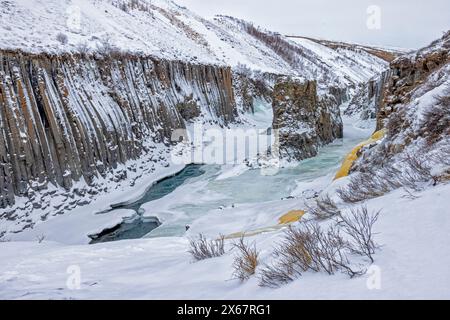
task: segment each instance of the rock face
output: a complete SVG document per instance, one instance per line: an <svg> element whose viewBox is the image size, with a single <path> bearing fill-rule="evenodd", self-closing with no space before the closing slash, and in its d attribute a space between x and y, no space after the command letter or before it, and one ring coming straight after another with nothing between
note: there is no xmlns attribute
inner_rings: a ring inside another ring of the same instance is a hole
<svg viewBox="0 0 450 320"><path fill-rule="evenodd" d="M429 46L414 53L400 57L390 63L390 76L384 94L384 100L377 114L377 129L384 127L384 122L390 115L396 111L398 106L403 105L408 103L415 88L425 82L425 81L430 74L444 65L450 62L450 30L441 39L437 40Z"/></svg>
<svg viewBox="0 0 450 320"><path fill-rule="evenodd" d="M380 106L377 113L377 124L378 128L386 131L386 136L380 143L371 145L362 150L361 157L354 163L353 170L363 172L370 172L380 168L398 165L395 170L412 170L408 167L422 167L423 172L434 167L437 173L443 167L450 165L449 159L450 148L449 144L450 130L450 32L447 32L442 38L435 41L430 45L415 52L394 60L388 73L386 84L382 90Z"/></svg>
<svg viewBox="0 0 450 320"><path fill-rule="evenodd" d="M356 88L355 93L351 100L349 102L348 106L344 112L346 115L351 116L358 114L361 120L375 119L384 101L385 88L390 78L390 71L386 70L376 77L371 79L366 83L362 83Z"/></svg>
<svg viewBox="0 0 450 320"><path fill-rule="evenodd" d="M280 156L288 160L300 160L317 155L319 146L332 142L334 139L343 137L343 130L342 121L339 113L338 102L334 96L326 96L319 100L315 81L302 81L290 78L280 78L275 85L273 93L273 108L274 114L273 125L273 129L278 130L280 147Z"/></svg>
<svg viewBox="0 0 450 320"><path fill-rule="evenodd" d="M273 85L275 83L277 76L272 74L265 73L243 72L240 70L234 70L233 75L233 85L235 92L235 98L238 100L236 104L242 108L241 113L254 112L255 97L271 102Z"/></svg>
<svg viewBox="0 0 450 320"><path fill-rule="evenodd" d="M232 122L236 115L231 69L226 67L197 65L176 61L165 61L152 58L123 55L100 59L78 55L51 56L26 54L19 52L0 51L0 209L15 203L15 196L29 196L33 191L47 188L49 183L68 189L72 187L75 181L85 180L88 185L96 177L105 176L109 170L130 159L136 159L144 153L151 153L145 142L150 140L169 144L172 130L185 127L185 121L199 117L222 124Z"/></svg>

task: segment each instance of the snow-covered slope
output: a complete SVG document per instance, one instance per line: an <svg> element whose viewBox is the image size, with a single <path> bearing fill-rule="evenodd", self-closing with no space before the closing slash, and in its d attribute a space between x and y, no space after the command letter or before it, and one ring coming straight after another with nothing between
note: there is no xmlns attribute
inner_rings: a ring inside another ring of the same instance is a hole
<svg viewBox="0 0 450 320"><path fill-rule="evenodd" d="M9 0L1 0L0 32L1 36L0 49L21 49L28 52L38 53L45 52L56 53L95 50L107 43L124 51L155 56L160 58L180 60L208 64L222 64L232 66L243 64L253 69L276 74L293 74L312 79L334 80L344 85L365 81L374 76L387 66L386 62L363 51L345 52L338 52L307 40L295 42L275 33L256 27L249 23L229 17L217 17L212 20L207 20L168 0ZM61 39L61 35L65 35L67 39ZM276 49L282 45L282 51Z"/></svg>
<svg viewBox="0 0 450 320"><path fill-rule="evenodd" d="M372 174L371 179L378 177L389 182L389 186L377 186L389 190L402 187L415 189L429 186L429 184L448 180L450 175L450 32L447 32L444 36L430 45L414 53L398 58L391 63L390 77L384 92L385 99L377 113L378 129L386 130L386 136L380 143L370 146L363 151L361 157L355 164L354 169L366 174Z"/></svg>

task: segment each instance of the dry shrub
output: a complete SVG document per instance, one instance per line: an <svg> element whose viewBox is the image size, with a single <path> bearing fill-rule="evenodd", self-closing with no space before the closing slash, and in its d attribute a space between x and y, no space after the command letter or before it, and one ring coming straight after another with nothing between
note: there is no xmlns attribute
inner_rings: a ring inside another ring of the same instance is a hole
<svg viewBox="0 0 450 320"><path fill-rule="evenodd" d="M248 280L252 275L254 275L259 262L258 258L259 254L254 243L250 245L244 242L244 237L241 237L239 241L233 244L233 248L237 249L239 251L233 262L233 269L234 267L233 277L241 280L242 281Z"/></svg>
<svg viewBox="0 0 450 320"><path fill-rule="evenodd" d="M68 43L68 38L66 34L59 32L56 37L56 40L62 44L64 45Z"/></svg>
<svg viewBox="0 0 450 320"><path fill-rule="evenodd" d="M82 55L80 56L85 57L89 54L89 50L90 52L89 46L87 42L81 42L77 44L77 51Z"/></svg>
<svg viewBox="0 0 450 320"><path fill-rule="evenodd" d="M430 107L424 114L423 121L422 134L426 137L429 144L432 144L446 136L450 135L450 88L449 88L443 92L445 93L435 98L437 104Z"/></svg>
<svg viewBox="0 0 450 320"><path fill-rule="evenodd" d="M439 151L441 152L437 155L437 158L439 162L445 165L450 166L450 141L449 144L446 145L441 147Z"/></svg>
<svg viewBox="0 0 450 320"><path fill-rule="evenodd" d="M103 38L97 43L97 53L101 56L105 58L108 57L112 58L117 59L123 56L124 54L120 48L114 45L110 37L108 36L107 36Z"/></svg>
<svg viewBox="0 0 450 320"><path fill-rule="evenodd" d="M327 193L326 195L322 196L315 200L315 205L307 205L308 213L309 213L319 220L325 220L333 217L340 214L340 211L335 203Z"/></svg>
<svg viewBox="0 0 450 320"><path fill-rule="evenodd" d="M43 234L36 236L36 240L38 243L42 243L45 239L47 237Z"/></svg>
<svg viewBox="0 0 450 320"><path fill-rule="evenodd" d="M190 248L188 252L192 255L195 260L198 261L210 258L222 256L225 252L225 248L224 243L225 237L221 235L219 239L208 240L203 234L199 234L198 239L190 239Z"/></svg>
<svg viewBox="0 0 450 320"><path fill-rule="evenodd" d="M392 137L398 134L406 128L409 128L411 125L406 113L407 109L404 107L400 107L399 109L394 112L392 112L386 122L386 128L388 133L387 133L389 137Z"/></svg>
<svg viewBox="0 0 450 320"><path fill-rule="evenodd" d="M406 168L400 177L400 182L401 180L403 186L409 187L417 191L420 189L417 184L419 182L426 182L434 179L431 173L431 168L430 166L424 158L424 155L418 155L410 153L405 153L404 162L406 164ZM428 160L435 160L432 156Z"/></svg>
<svg viewBox="0 0 450 320"><path fill-rule="evenodd" d="M440 146L438 150L440 151L434 156L437 160L437 164L440 165L443 170L440 172L433 173L433 179L435 184L440 183L444 183L450 180L450 141L449 141L445 144Z"/></svg>
<svg viewBox="0 0 450 320"><path fill-rule="evenodd" d="M296 274L291 270L287 268L290 266L279 263L275 265L265 265L261 271L259 275L259 285L263 287L276 288L293 281L297 278L298 274Z"/></svg>
<svg viewBox="0 0 450 320"><path fill-rule="evenodd" d="M253 72L252 71L247 65L240 63L239 62L235 69L235 71L236 73L245 77L249 78L251 77Z"/></svg>
<svg viewBox="0 0 450 320"><path fill-rule="evenodd" d="M290 227L286 234L282 243L275 248L274 253L275 261L273 264L264 266L260 273L259 280L259 285L262 286L275 288L294 280L307 271L324 272L331 275L337 272L343 272L352 277L363 274L363 270L355 270L350 263L348 256L352 253L359 253L358 247L354 248L352 243L345 240L341 235L340 229L339 225L331 225L324 231L317 222L303 222L299 228ZM365 236L367 232L361 231Z"/></svg>
<svg viewBox="0 0 450 320"><path fill-rule="evenodd" d="M369 169L365 172L360 172L352 176L349 183L345 186L338 189L337 193L343 201L350 203L356 203L365 200L379 197L393 190L403 187L417 191L421 190L423 183L433 181L436 183L435 178L431 173L431 163L438 161L436 157L429 156L427 157L423 154L414 154L405 152L402 161L403 170L395 169L392 165L387 164L377 170Z"/></svg>
<svg viewBox="0 0 450 320"><path fill-rule="evenodd" d="M121 10L127 13L128 13L132 10L138 10L148 12L152 17L153 15L148 4L141 0L133 0L127 1L129 0L125 0L121 1L113 1L112 4Z"/></svg>
<svg viewBox="0 0 450 320"><path fill-rule="evenodd" d="M385 194L393 189L400 187L401 185L395 178L399 173L397 169L391 167L387 168L387 167L377 172L370 170L367 172L362 172L355 175L350 178L350 182L344 187L338 188L337 193L343 201L350 203L356 203L368 199L376 198Z"/></svg>
<svg viewBox="0 0 450 320"><path fill-rule="evenodd" d="M348 248L352 253L368 257L372 263L374 262L373 255L378 247L374 240L373 226L378 219L380 211L370 214L366 206L363 206L358 209L352 209L350 215L347 216L341 215L339 224L350 239L348 243L349 244Z"/></svg>

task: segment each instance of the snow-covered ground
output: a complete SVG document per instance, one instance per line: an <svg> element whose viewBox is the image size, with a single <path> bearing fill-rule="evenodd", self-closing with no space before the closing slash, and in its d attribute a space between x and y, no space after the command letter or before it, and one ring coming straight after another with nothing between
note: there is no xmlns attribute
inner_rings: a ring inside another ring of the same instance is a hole
<svg viewBox="0 0 450 320"><path fill-rule="evenodd" d="M375 229L378 234L376 239L383 247L375 256L376 270L380 272L381 288L370 290L367 285L370 275L364 275L353 280L344 275L329 276L322 274L306 273L299 279L279 289L260 288L255 277L244 283L231 279L233 251L222 257L194 263L188 252L188 241L186 237L171 237L125 241L93 245L69 245L52 242L5 242L0 244L0 297L9 299L44 298L113 298L162 299L167 298L202 299L273 299L342 298L347 299L384 298L449 298L450 272L448 268L450 253L448 249L450 218L445 212L450 205L449 197L450 183L422 191L414 201L404 197L406 192L400 190L367 202L368 209L383 210ZM239 230L250 217L261 224L276 220L277 216L285 210L295 206L295 201L289 201L282 205L276 203L255 206L253 210L245 210L243 215L226 212L212 220L199 226L196 231L211 231L216 225L219 232L231 224ZM281 231L258 235L252 238L260 249L263 262L269 260L271 248L280 239ZM78 290L69 286L73 270L80 270L81 284Z"/></svg>

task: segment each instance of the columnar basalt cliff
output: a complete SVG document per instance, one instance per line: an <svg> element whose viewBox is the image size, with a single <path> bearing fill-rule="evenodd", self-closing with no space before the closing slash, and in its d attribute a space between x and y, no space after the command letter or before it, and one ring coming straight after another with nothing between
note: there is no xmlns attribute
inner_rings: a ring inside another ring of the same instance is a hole
<svg viewBox="0 0 450 320"><path fill-rule="evenodd" d="M290 160L300 160L317 155L319 146L332 142L334 139L343 137L343 130L342 121L339 112L339 101L332 95L319 98L317 95L317 87L315 81L305 81L289 78L280 78L274 87L273 96L273 108L274 114L273 125L273 129L278 130L280 146L280 157Z"/></svg>
<svg viewBox="0 0 450 320"><path fill-rule="evenodd" d="M176 61L164 61L151 58L125 55L99 59L71 55L57 56L24 54L19 52L0 52L0 151L1 164L0 173L0 208L14 204L14 196L28 196L33 190L45 188L49 182L69 190L74 181L84 179L88 185L97 176L105 176L109 169L152 150L146 147L147 140L169 144L171 131L176 128L183 128L186 120L199 116L207 120L225 124L234 120L236 113L232 85L232 76L230 68L204 65L197 65Z"/></svg>

